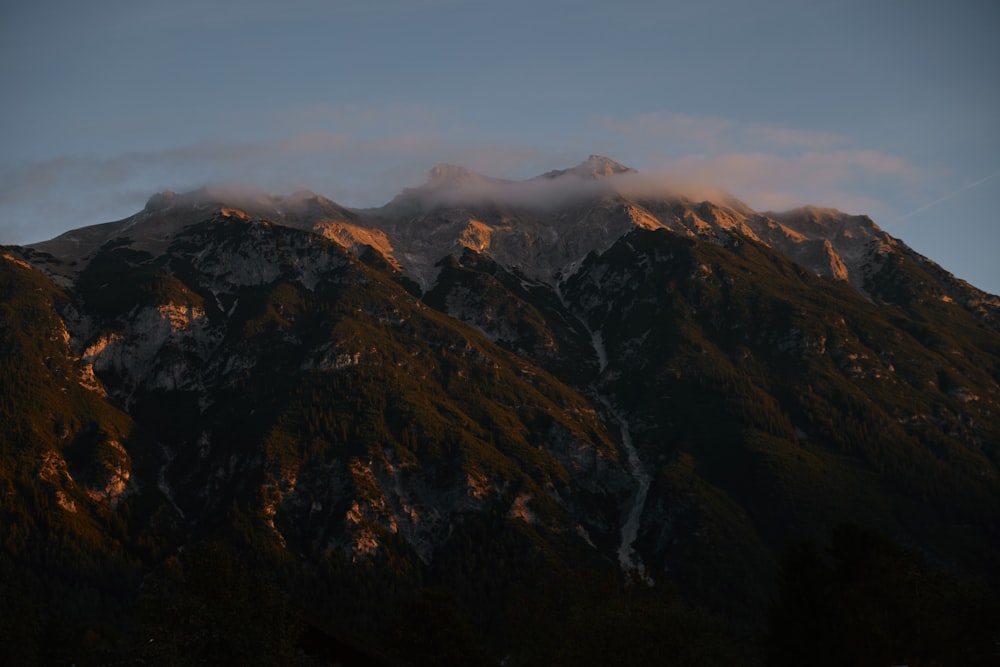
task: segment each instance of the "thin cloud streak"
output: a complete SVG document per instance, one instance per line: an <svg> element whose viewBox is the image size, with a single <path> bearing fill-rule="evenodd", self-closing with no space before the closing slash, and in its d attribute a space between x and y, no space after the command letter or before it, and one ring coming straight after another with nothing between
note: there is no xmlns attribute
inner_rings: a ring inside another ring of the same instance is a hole
<svg viewBox="0 0 1000 667"><path fill-rule="evenodd" d="M953 191L926 204L899 216L895 221L902 221L919 214L935 206L948 201L969 190L983 184L992 179L1000 175L1000 169L978 180L968 183Z"/></svg>
<svg viewBox="0 0 1000 667"><path fill-rule="evenodd" d="M765 149L776 149L827 150L848 143L846 138L832 133L811 131L760 123L749 123L716 116L661 112L654 112L622 118L603 117L596 120L598 124L627 138L643 141L663 142L662 149L669 151L711 153Z"/></svg>

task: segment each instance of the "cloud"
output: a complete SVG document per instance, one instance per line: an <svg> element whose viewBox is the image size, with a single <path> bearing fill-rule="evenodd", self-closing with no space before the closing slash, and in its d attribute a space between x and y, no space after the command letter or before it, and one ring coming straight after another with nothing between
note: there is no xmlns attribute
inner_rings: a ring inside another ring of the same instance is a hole
<svg viewBox="0 0 1000 667"><path fill-rule="evenodd" d="M0 164L0 243L27 243L49 238L67 229L125 217L142 208L150 195L165 189L185 192L207 184L236 183L275 194L310 189L348 207L381 206L405 188L424 183L429 166L442 162L456 163L486 175L518 180L577 163L590 152L602 152L643 172L619 182L636 193L680 192L699 199L718 197L720 192L729 192L760 211L812 203L875 216L897 216L901 207L886 202L904 201L928 181L928 173L891 154L853 147L847 139L833 134L707 116L655 113L622 118L601 118L577 136L562 137L555 149L542 148L464 125L446 111L400 104L376 108L347 105L321 105L275 111L242 111L232 117L230 134L259 137L253 141L219 137L100 156L63 155L26 165ZM563 180L556 184L533 183L503 190L503 196L527 204L560 201L594 185ZM482 196L500 196L487 190Z"/></svg>
<svg viewBox="0 0 1000 667"><path fill-rule="evenodd" d="M440 136L409 133L362 139L343 133L311 130L270 142L231 142L212 140L161 150L134 151L110 157L61 157L0 173L0 243L26 243L49 238L69 228L122 218L140 209L149 196L166 188L184 192L206 184L239 183L260 190L282 193L303 189L317 191L346 206L376 206L385 203L405 188L423 183L429 166L440 161L456 162L482 173L519 178L572 164L580 159L570 154L551 154L532 147L487 142L465 144ZM808 203L875 215L890 214L889 208L864 188L873 182L905 184L920 178L920 171L898 158L869 150L837 150L825 152L809 151L791 155L754 152L682 156L670 161L655 160L638 175L617 179L617 186L638 197L677 192L698 199L718 198L721 192L731 193L758 210L781 209ZM462 191L461 200L488 199L532 206L554 205L594 192L595 182L567 178L521 182L513 186L488 180ZM438 196L456 198L459 194L441 191Z"/></svg>
<svg viewBox="0 0 1000 667"><path fill-rule="evenodd" d="M658 150L667 153L714 153L734 151L749 151L761 149L777 149L826 150L848 143L846 138L832 133L797 129L770 124L744 122L711 115L700 116L667 112L652 112L623 118L603 117L596 119L597 124L629 140L656 142Z"/></svg>
<svg viewBox="0 0 1000 667"><path fill-rule="evenodd" d="M1000 171L996 171L992 173L949 191L946 194L901 215L896 220L901 221L924 212L924 211L955 198L968 190L975 188L987 182L1000 175Z"/></svg>
<svg viewBox="0 0 1000 667"><path fill-rule="evenodd" d="M806 204L836 207L846 211L879 216L892 216L898 206L891 203L905 200L912 189L922 187L931 179L930 170L916 166L895 155L852 145L850 138L833 133L762 123L744 122L712 115L701 116L663 112L656 112L620 118L603 117L595 119L595 125L610 134L613 139L644 161L643 170L678 189L690 192L721 190L730 192L758 210L775 210Z"/></svg>
<svg viewBox="0 0 1000 667"><path fill-rule="evenodd" d="M297 126L306 129L265 141L237 141L218 138L191 142L179 146L129 151L106 156L64 155L26 165L0 165L0 243L28 243L46 239L71 228L122 218L139 210L153 193L168 189L182 192L213 184L238 184L254 189L282 194L308 188L346 206L381 206L405 188L423 183L429 167L438 162L458 162L478 170L503 175L538 164L540 172L552 167L553 160L542 151L515 143L477 139L471 131L438 128L432 113L423 113L408 130L403 119L410 114L404 110L375 110L370 117L361 109L317 107L271 119L271 131L296 125L295 120L312 119ZM344 130L325 129L324 125Z"/></svg>
<svg viewBox="0 0 1000 667"><path fill-rule="evenodd" d="M721 154L717 156L689 155L660 166L653 172L653 176L681 191L687 192L715 188L730 192L757 210L777 210L805 204L834 207L850 212L879 216L889 213L891 207L877 193L898 190L925 177L923 171L896 157L869 150L838 150L827 152L812 151L791 155L779 155L761 152Z"/></svg>

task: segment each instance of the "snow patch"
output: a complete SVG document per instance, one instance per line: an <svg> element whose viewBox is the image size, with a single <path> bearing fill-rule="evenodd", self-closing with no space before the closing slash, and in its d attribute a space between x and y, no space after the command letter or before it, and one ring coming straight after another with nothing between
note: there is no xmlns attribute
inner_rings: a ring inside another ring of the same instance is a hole
<svg viewBox="0 0 1000 667"><path fill-rule="evenodd" d="M179 506L176 501L167 479L167 471L170 465L176 456L174 452L165 446L161 446L161 451L164 457L164 463L160 467L158 471L157 482L157 487L161 492L182 520L186 517Z"/></svg>
<svg viewBox="0 0 1000 667"><path fill-rule="evenodd" d="M621 541L618 551L619 561L623 570L636 572L649 586L654 583L651 577L646 573L645 568L634 547L641 524L641 519L652 478L650 474L644 470L638 452L633 443L627 422L613 407L608 400L601 398L602 402L620 426L623 447L626 453L629 470L636 481L636 487L626 519L621 528Z"/></svg>
<svg viewBox="0 0 1000 667"><path fill-rule="evenodd" d="M539 522L536 516L531 510L527 504L533 499L531 494L525 493L516 497L508 513L509 517L518 519L530 524Z"/></svg>

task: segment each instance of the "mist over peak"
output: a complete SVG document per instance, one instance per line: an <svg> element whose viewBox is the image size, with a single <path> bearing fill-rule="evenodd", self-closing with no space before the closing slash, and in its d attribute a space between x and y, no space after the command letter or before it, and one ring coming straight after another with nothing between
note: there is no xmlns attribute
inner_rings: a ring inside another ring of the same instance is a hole
<svg viewBox="0 0 1000 667"><path fill-rule="evenodd" d="M419 187L405 189L392 204L409 204L424 207L453 206L471 206L488 204L536 209L548 209L583 200L617 195L658 197L663 196L678 196L678 189L657 173L644 174L604 156L590 155L587 159L572 167L554 170L523 180L511 180L487 176L455 164L441 163L429 170L427 183Z"/></svg>
<svg viewBox="0 0 1000 667"><path fill-rule="evenodd" d="M587 159L576 166L568 169L550 171L538 177L552 179L570 175L593 180L621 174L638 174L637 170L621 164L610 158L599 155L590 155Z"/></svg>
<svg viewBox="0 0 1000 667"><path fill-rule="evenodd" d="M353 217L349 210L327 198L307 189L299 190L287 195L273 194L252 186L240 184L213 184L180 194L167 189L149 198L142 212L146 216L155 216L185 209L205 211L220 208L237 209L252 217L281 221L291 218L303 218L313 222L321 219Z"/></svg>
<svg viewBox="0 0 1000 667"><path fill-rule="evenodd" d="M486 179L486 177L470 170L463 166L447 163L440 163L428 170L428 185L457 185Z"/></svg>
<svg viewBox="0 0 1000 667"><path fill-rule="evenodd" d="M793 208L782 211L766 211L765 214L780 220L791 218L802 219L817 223L825 221L845 219L848 218L863 219L874 225L870 218L865 215L854 215L835 208L807 205Z"/></svg>
<svg viewBox="0 0 1000 667"><path fill-rule="evenodd" d="M164 190L148 198L143 213L152 214L179 208L210 208L222 205L233 207L248 208L270 207L273 201L280 198L256 187L241 184L227 183L225 184L207 184L196 189L180 193L170 190Z"/></svg>

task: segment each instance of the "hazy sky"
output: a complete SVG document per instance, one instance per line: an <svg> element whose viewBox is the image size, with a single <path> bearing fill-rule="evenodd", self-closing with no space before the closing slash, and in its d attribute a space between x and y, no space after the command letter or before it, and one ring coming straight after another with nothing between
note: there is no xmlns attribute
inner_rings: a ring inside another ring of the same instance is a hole
<svg viewBox="0 0 1000 667"><path fill-rule="evenodd" d="M140 209L151 194L166 189L182 191L208 183L244 183L282 194L306 187L348 206L381 205L406 186L420 185L431 166L444 160L503 178L523 178L574 165L595 152L664 179L724 187L761 211L811 203L869 215L882 227L965 280L1000 294L1000 5L993 0L700 1L478 0L180 0L0 1L0 244L42 241L68 229L126 217Z"/></svg>

